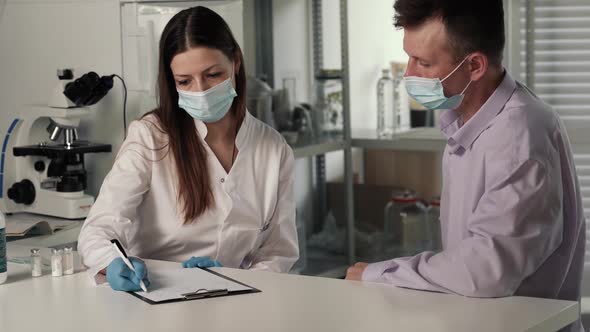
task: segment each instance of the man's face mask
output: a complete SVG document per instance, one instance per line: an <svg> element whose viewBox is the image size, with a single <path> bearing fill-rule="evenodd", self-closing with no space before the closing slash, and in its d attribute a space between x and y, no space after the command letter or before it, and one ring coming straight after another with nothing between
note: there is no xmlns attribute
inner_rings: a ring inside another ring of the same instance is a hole
<svg viewBox="0 0 590 332"><path fill-rule="evenodd" d="M446 77L441 80L438 78L426 78L413 76L405 77L404 78L406 89L408 94L419 103L425 107L432 110L441 109L449 109L453 110L457 108L463 100L465 92L471 83L473 81L470 81L460 94L447 97L444 95L444 91L442 83L458 70L468 57L465 57L461 63L450 73Z"/></svg>

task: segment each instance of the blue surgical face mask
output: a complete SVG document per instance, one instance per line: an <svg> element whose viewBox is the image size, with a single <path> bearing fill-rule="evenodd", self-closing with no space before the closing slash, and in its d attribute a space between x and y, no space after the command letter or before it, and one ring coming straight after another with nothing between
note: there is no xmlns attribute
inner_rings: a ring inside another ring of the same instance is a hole
<svg viewBox="0 0 590 332"><path fill-rule="evenodd" d="M179 96L178 105L194 118L202 121L206 123L216 122L222 119L228 112L237 94L232 84L231 75L228 79L214 87L202 92L194 92L177 90Z"/></svg>
<svg viewBox="0 0 590 332"><path fill-rule="evenodd" d="M441 109L457 109L463 100L465 92L471 83L473 81L470 81L460 94L449 97L445 97L442 83L459 69L461 65L467 60L467 56L451 73L441 80L438 78L427 78L411 76L409 77L404 77L405 84L407 93L420 104L427 108L432 110Z"/></svg>

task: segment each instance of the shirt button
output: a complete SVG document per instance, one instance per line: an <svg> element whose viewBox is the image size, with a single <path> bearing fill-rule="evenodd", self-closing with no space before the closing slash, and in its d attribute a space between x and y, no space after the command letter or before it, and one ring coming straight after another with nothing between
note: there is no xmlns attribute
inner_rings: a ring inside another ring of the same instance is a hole
<svg viewBox="0 0 590 332"><path fill-rule="evenodd" d="M222 182L220 183L222 183L226 182L225 181L224 177L223 179L222 177L220 181Z"/></svg>

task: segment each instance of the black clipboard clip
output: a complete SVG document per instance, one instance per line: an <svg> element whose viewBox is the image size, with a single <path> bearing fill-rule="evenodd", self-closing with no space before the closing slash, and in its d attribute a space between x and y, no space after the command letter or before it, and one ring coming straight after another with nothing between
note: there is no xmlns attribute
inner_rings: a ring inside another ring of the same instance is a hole
<svg viewBox="0 0 590 332"><path fill-rule="evenodd" d="M227 289L215 289L211 290L203 289L199 289L194 292L186 293L180 295L186 300L200 299L204 298L215 297L219 296L228 295L229 293Z"/></svg>

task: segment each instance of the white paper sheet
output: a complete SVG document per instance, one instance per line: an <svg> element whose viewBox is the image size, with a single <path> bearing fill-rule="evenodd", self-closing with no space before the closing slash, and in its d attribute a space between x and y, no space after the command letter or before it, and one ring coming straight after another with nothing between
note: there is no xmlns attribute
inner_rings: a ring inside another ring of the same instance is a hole
<svg viewBox="0 0 590 332"><path fill-rule="evenodd" d="M141 291L135 293L145 298L155 302L182 298L182 294L194 292L200 289L212 290L225 289L229 292L253 290L251 288L216 275L210 272L197 268L187 268L177 267L158 268L148 266L150 285L147 293Z"/></svg>
<svg viewBox="0 0 590 332"><path fill-rule="evenodd" d="M31 230L35 226L39 227L38 233L43 234L50 234L59 229L63 229L78 225L83 221L79 220L72 220L36 215L25 213L20 213L6 216L6 234L9 236L20 236L24 235Z"/></svg>

